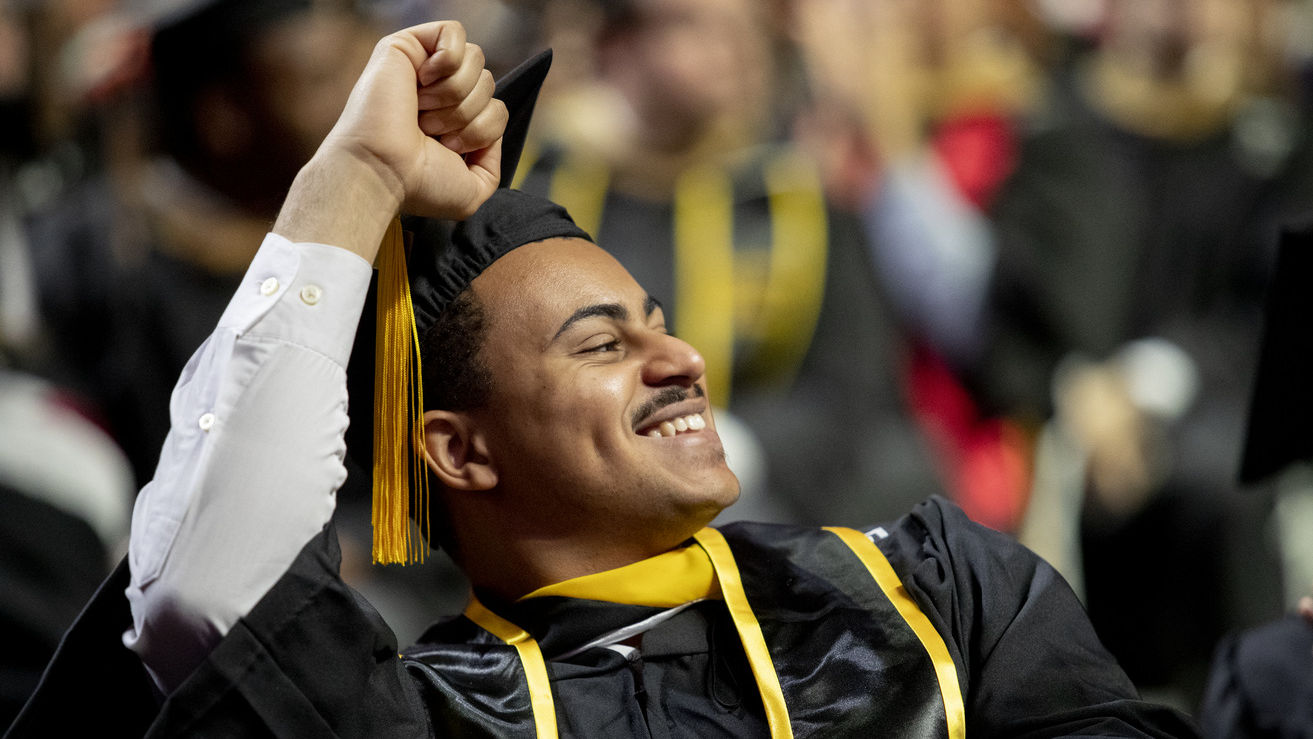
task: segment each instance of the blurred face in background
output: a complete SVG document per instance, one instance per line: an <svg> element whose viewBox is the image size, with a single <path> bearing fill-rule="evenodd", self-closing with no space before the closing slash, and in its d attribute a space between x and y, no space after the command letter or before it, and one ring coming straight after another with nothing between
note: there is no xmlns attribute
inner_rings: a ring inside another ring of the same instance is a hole
<svg viewBox="0 0 1313 739"><path fill-rule="evenodd" d="M275 212L298 169L309 159L338 116L373 46L374 30L360 15L345 9L301 5L298 0L262 5L259 0L237 0L208 6L155 30L150 45L161 148L195 177L245 209L263 215Z"/></svg>
<svg viewBox="0 0 1313 739"><path fill-rule="evenodd" d="M292 149L298 160L305 161L312 155L339 115L354 83L368 58L374 43L374 32L357 18L346 14L327 12L309 12L276 25L256 41L250 55L249 63L258 82L257 95L259 113L271 133Z"/></svg>
<svg viewBox="0 0 1313 739"><path fill-rule="evenodd" d="M599 67L603 77L628 97L642 120L667 128L672 134L687 135L710 124L717 117L727 115L756 115L766 97L770 76L770 55L766 30L761 16L764 6L753 0L638 0L635 19L609 35L600 46Z"/></svg>
<svg viewBox="0 0 1313 739"><path fill-rule="evenodd" d="M306 11L283 18L259 34L248 49L239 79L201 97L193 118L206 152L196 171L232 198L257 210L276 209L297 171L310 158L342 110L354 82L368 58L374 41L373 30L354 15L333 11Z"/></svg>
<svg viewBox="0 0 1313 739"><path fill-rule="evenodd" d="M1284 0L1113 0L1109 6L1107 32L1101 48L1104 52L1118 55L1123 62L1149 78L1167 83L1178 83L1195 90L1201 98L1229 99L1243 87L1261 86L1276 70L1280 55L1277 24Z"/></svg>

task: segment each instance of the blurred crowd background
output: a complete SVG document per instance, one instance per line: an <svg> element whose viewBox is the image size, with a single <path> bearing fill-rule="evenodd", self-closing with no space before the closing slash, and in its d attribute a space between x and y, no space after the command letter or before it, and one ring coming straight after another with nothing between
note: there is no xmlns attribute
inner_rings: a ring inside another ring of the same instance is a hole
<svg viewBox="0 0 1313 739"><path fill-rule="evenodd" d="M498 75L545 46L556 53L518 183L560 201L666 305L673 330L704 352L731 462L744 484L743 500L723 517L855 526L893 518L930 493L949 496L979 522L1016 536L1057 565L1083 599L1102 638L1147 696L1195 711L1216 643L1226 634L1279 616L1313 585L1313 475L1301 465L1247 487L1236 482L1265 296L1279 230L1313 211L1313 3L1308 0L502 0L0 0L0 655L0 727L17 711L63 631L125 548L133 496L150 476L168 427L170 390L191 353L208 334L276 213L291 178L327 132L379 34L436 17L461 19ZM339 497L346 575L389 616L404 643L442 610L458 609L465 585L441 555L422 568L370 569L366 488L355 475Z"/></svg>

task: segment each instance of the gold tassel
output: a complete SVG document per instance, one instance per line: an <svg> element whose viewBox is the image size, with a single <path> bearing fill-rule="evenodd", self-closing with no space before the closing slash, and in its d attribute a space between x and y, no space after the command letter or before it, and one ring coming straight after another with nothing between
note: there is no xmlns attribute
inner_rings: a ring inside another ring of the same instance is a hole
<svg viewBox="0 0 1313 739"><path fill-rule="evenodd" d="M375 564L410 564L423 561L427 553L429 536L427 475L423 451L423 405L418 336L410 294L401 221L394 219L383 239L378 258L378 289L376 329L373 446L372 559ZM412 511L420 531L420 541L412 541L410 524Z"/></svg>

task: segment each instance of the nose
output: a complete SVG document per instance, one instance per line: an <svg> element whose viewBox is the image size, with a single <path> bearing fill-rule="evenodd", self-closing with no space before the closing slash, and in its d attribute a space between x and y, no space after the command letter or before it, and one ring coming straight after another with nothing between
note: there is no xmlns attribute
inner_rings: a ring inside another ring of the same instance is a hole
<svg viewBox="0 0 1313 739"><path fill-rule="evenodd" d="M651 346L649 356L642 366L642 379L645 384L651 386L680 385L689 386L703 378L706 369L704 358L693 346L673 336L665 334L655 334Z"/></svg>

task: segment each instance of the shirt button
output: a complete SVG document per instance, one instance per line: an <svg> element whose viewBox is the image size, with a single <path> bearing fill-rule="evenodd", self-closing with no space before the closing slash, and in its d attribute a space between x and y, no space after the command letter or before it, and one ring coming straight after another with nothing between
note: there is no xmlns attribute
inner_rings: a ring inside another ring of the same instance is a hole
<svg viewBox="0 0 1313 739"><path fill-rule="evenodd" d="M300 291L300 298L305 304L313 306L319 302L322 294L321 288L316 285L310 284L304 286Z"/></svg>
<svg viewBox="0 0 1313 739"><path fill-rule="evenodd" d="M262 282L260 286L260 291L263 296L271 296L277 292L279 288L279 283L276 277L269 277Z"/></svg>
<svg viewBox="0 0 1313 739"><path fill-rule="evenodd" d="M198 425L201 430L209 432L216 422L216 416L212 413L207 412L200 416L198 420Z"/></svg>

